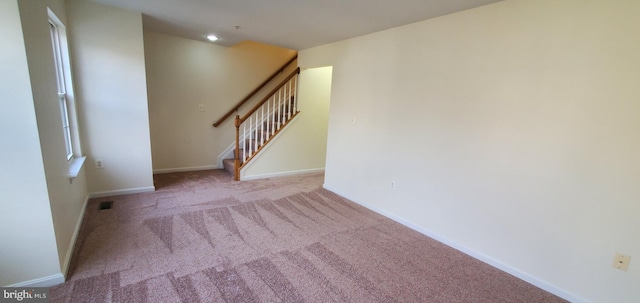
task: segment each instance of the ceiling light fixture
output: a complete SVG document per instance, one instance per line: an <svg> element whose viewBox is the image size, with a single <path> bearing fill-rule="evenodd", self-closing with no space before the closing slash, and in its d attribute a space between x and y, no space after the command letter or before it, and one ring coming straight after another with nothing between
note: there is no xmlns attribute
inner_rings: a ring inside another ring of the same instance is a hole
<svg viewBox="0 0 640 303"><path fill-rule="evenodd" d="M217 41L218 39L218 37L214 35L210 34L211 35L207 35L206 37L208 40L214 42L212 41Z"/></svg>

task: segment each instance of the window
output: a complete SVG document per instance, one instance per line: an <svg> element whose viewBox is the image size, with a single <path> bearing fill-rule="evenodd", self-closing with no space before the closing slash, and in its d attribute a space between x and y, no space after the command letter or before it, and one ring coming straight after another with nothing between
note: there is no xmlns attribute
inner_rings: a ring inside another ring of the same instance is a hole
<svg viewBox="0 0 640 303"><path fill-rule="evenodd" d="M57 90L57 101L59 105L61 117L61 125L63 132L63 138L66 151L66 160L69 161L69 174L70 178L75 178L78 174L86 158L81 156L75 103L71 75L71 71L66 32L66 30L64 26L51 10L48 10L49 16L49 27L52 44L52 50L55 66Z"/></svg>
<svg viewBox="0 0 640 303"><path fill-rule="evenodd" d="M58 97L61 113L61 118L65 144L67 160L71 160L74 156L73 145L71 134L71 128L69 122L69 106L66 92L64 70L62 55L62 51L59 30L55 23L51 20L49 20L50 31L51 35L54 59L55 63Z"/></svg>

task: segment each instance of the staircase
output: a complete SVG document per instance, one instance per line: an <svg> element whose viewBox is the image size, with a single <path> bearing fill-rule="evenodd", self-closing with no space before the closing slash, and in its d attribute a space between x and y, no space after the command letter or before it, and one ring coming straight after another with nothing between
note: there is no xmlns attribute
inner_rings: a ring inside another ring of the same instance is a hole
<svg viewBox="0 0 640 303"><path fill-rule="evenodd" d="M296 100L294 96L291 96L288 101L282 104L270 113L272 117L264 118L262 122L258 122L243 140L238 149L234 150L234 156L240 159L240 168L242 168L244 163L249 161L279 133L299 112L296 107ZM223 160L224 169L233 175L235 174L235 158L228 158Z"/></svg>
<svg viewBox="0 0 640 303"><path fill-rule="evenodd" d="M235 119L236 137L234 158L223 159L224 168L231 173L236 181L240 180L240 170L247 164L281 131L296 117L299 112L297 101L297 80L300 69L297 68L264 98L243 116L236 115Z"/></svg>

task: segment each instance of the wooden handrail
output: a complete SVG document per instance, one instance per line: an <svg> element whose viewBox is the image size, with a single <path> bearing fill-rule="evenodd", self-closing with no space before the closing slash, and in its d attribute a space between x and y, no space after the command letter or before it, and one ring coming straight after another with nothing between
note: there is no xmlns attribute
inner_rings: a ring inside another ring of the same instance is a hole
<svg viewBox="0 0 640 303"><path fill-rule="evenodd" d="M252 97L272 80L294 61L298 58L297 52L296 55L289 60L267 79L256 88L252 91L244 98L238 103L222 117L216 121L212 126L217 127L222 123L234 113Z"/></svg>
<svg viewBox="0 0 640 303"><path fill-rule="evenodd" d="M298 74L300 73L300 67L298 67L283 80L271 91L258 103L250 110L243 116L239 119L239 123L241 123L242 123L249 118L251 114L252 114L256 111L278 91L283 86L292 78Z"/></svg>

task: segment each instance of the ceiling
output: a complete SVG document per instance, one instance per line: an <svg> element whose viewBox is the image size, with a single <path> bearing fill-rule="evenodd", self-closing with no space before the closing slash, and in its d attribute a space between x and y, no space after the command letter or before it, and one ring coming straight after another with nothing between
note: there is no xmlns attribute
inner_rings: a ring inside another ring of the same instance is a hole
<svg viewBox="0 0 640 303"><path fill-rule="evenodd" d="M142 13L144 29L204 41L207 34L213 34L221 38L215 43L226 46L231 46L245 40L251 40L278 46L299 50L367 34L496 2L502 0L89 0L99 3Z"/></svg>

